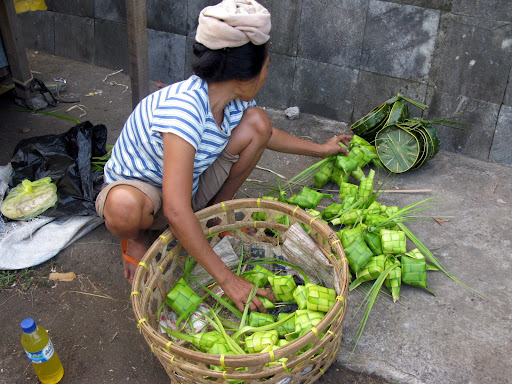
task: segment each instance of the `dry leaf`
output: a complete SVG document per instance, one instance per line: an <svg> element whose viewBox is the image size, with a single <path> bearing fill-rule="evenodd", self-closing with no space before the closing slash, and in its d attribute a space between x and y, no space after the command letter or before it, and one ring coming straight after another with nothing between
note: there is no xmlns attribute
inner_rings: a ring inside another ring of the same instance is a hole
<svg viewBox="0 0 512 384"><path fill-rule="evenodd" d="M441 219L433 217L433 218L439 225L443 225L441 224L445 222L450 222L450 219Z"/></svg>
<svg viewBox="0 0 512 384"><path fill-rule="evenodd" d="M49 280L63 281L68 282L72 281L76 278L76 274L73 272L63 273L51 272L49 276Z"/></svg>

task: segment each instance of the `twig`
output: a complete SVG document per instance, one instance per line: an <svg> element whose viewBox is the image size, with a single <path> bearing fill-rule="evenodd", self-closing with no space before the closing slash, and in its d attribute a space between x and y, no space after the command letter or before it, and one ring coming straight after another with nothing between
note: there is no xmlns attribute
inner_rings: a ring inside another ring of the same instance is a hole
<svg viewBox="0 0 512 384"><path fill-rule="evenodd" d="M79 119L80 118L86 115L88 113L85 110L85 106L81 104L78 104L66 109L66 112L68 112L74 109L78 109L83 113L79 115Z"/></svg>
<svg viewBox="0 0 512 384"><path fill-rule="evenodd" d="M375 194L375 192L384 193L429 193L433 191L430 189L419 189L417 190L386 190L374 191Z"/></svg>
<svg viewBox="0 0 512 384"><path fill-rule="evenodd" d="M115 301L124 301L126 300L116 299L111 297L107 295L102 295L79 291L68 291L62 293L61 296L66 293L76 293L93 296L96 297L108 299Z"/></svg>
<svg viewBox="0 0 512 384"><path fill-rule="evenodd" d="M16 295L16 293L12 295L8 298L1 304L0 303L0 307L2 306L14 296Z"/></svg>
<svg viewBox="0 0 512 384"><path fill-rule="evenodd" d="M121 93L125 93L129 88L127 85L118 83L114 81L110 81L109 83L106 83L112 86L116 85L125 87L125 90Z"/></svg>
<svg viewBox="0 0 512 384"><path fill-rule="evenodd" d="M430 189L419 189L417 190L383 190L377 191L379 190L374 190L374 193L378 193L376 192L383 193L429 193L433 191ZM332 189L328 190L323 190L328 193L333 192L339 192L339 189Z"/></svg>
<svg viewBox="0 0 512 384"><path fill-rule="evenodd" d="M109 77L119 73L123 71L123 69L121 69L119 70L114 72L107 75L106 76L103 80L102 82L105 82L107 79Z"/></svg>
<svg viewBox="0 0 512 384"><path fill-rule="evenodd" d="M246 179L246 182L250 182L261 183L265 183L265 181L254 179L248 179L250 178Z"/></svg>
<svg viewBox="0 0 512 384"><path fill-rule="evenodd" d="M258 166L254 167L261 170L267 171L274 174L283 179L288 179L285 176L281 175L270 169L265 168Z"/></svg>
<svg viewBox="0 0 512 384"><path fill-rule="evenodd" d="M496 189L498 185L498 183L496 183L496 184L492 191L492 194L494 194Z"/></svg>
<svg viewBox="0 0 512 384"><path fill-rule="evenodd" d="M111 342L115 339L119 332L120 331L116 331L116 332L112 338L111 338L110 342Z"/></svg>

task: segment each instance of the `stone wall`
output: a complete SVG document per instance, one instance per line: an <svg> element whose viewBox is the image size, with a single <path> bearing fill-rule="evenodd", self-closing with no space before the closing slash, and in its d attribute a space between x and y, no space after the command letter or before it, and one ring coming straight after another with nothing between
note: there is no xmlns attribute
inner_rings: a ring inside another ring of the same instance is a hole
<svg viewBox="0 0 512 384"><path fill-rule="evenodd" d="M469 123L465 131L442 127L438 128L443 148L476 158L512 166L512 0L260 0L272 13L272 58L268 80L257 99L259 105L280 108L299 106L301 111L351 123L398 92L431 106L422 116L432 119L448 116L462 112L462 120ZM27 47L102 66L129 71L124 0L47 0L48 11L20 14ZM190 76L191 51L198 13L205 6L215 4L220 0L147 0L147 10L150 78L167 84ZM421 111L411 106L413 114L419 116Z"/></svg>

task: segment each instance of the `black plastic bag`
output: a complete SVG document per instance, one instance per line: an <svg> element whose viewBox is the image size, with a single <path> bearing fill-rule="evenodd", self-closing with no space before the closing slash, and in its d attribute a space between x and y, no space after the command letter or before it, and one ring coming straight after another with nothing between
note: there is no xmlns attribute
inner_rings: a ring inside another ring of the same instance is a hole
<svg viewBox="0 0 512 384"><path fill-rule="evenodd" d="M13 188L25 179L36 180L49 176L57 186L58 201L56 205L44 212L44 216L54 217L73 216L96 216L95 200L103 185L103 172L91 172L91 158L105 156L106 150L107 128L103 125L93 126L90 122L86 121L75 126L65 133L56 135L47 135L25 139L19 142L15 149L11 162L13 170L8 187Z"/></svg>

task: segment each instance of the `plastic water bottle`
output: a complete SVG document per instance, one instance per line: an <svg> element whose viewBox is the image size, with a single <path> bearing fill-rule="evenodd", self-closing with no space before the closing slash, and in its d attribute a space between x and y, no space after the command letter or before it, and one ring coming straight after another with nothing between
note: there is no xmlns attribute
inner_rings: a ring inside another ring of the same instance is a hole
<svg viewBox="0 0 512 384"><path fill-rule="evenodd" d="M46 330L40 326L37 326L35 322L32 318L26 318L21 323L21 327L23 331L21 338L21 343L29 359L30 360L39 379L44 384L53 384L57 383L62 379L64 372L63 367Z"/></svg>

